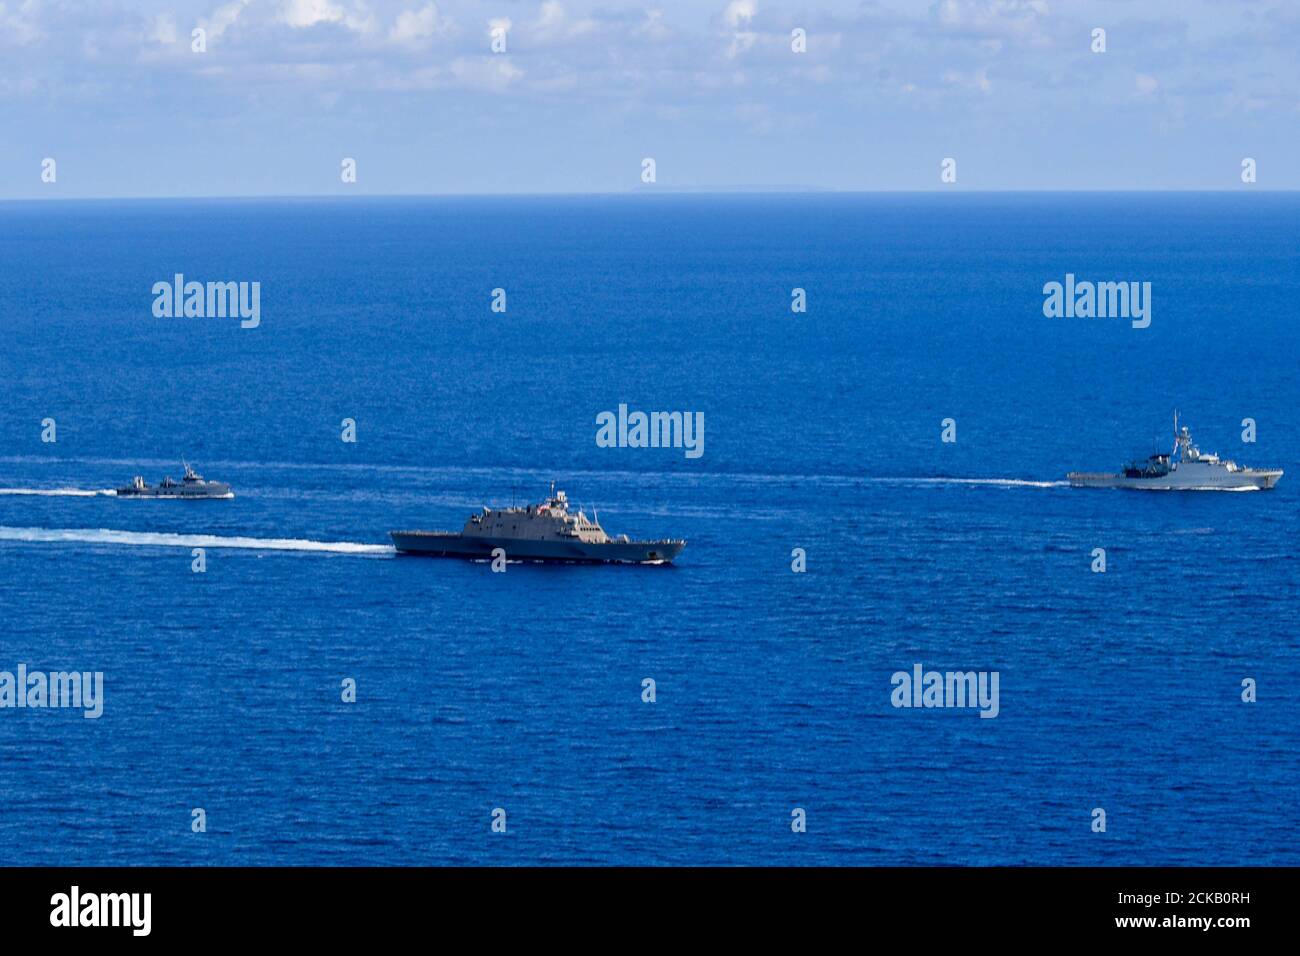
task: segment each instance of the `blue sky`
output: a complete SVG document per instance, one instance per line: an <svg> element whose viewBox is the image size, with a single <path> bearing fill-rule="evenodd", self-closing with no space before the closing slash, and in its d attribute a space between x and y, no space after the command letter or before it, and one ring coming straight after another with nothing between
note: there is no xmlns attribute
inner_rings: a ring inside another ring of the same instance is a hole
<svg viewBox="0 0 1300 956"><path fill-rule="evenodd" d="M623 191L638 188L643 157L656 159L658 189L791 185L852 190L1187 189L1300 189L1300 3L1256 0L937 0L792 0L569 0L424 3L419 0L0 0L0 198ZM1244 156L1258 161L1258 183L1243 187L1239 173ZM489 49L492 23L506 27L506 53ZM957 184L940 184L940 161L957 159ZM357 159L357 183L340 182L342 158ZM791 30L806 30L807 53L791 52ZM41 162L55 158L57 182L41 183ZM1106 29L1106 53L1090 51L1095 27ZM206 30L207 52L191 51L193 28Z"/></svg>

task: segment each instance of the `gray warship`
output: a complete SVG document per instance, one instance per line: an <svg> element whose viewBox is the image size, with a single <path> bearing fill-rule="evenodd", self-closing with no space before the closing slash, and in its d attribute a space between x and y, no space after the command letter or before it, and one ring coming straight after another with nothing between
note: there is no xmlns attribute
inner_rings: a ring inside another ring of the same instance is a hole
<svg viewBox="0 0 1300 956"><path fill-rule="evenodd" d="M1221 459L1217 454L1201 452L1194 442L1187 426L1179 428L1177 411L1174 415L1174 446L1172 452L1151 454L1145 461L1133 461L1125 465L1122 473L1102 473L1072 472L1066 476L1071 486L1163 490L1223 490L1236 491L1265 490L1274 487L1283 474L1282 469L1256 469L1241 466L1232 461Z"/></svg>
<svg viewBox="0 0 1300 956"><path fill-rule="evenodd" d="M430 556L487 559L500 547L508 560L575 563L669 564L680 554L687 542L681 539L634 541L623 535L612 537L605 532L595 517L590 519L580 510L571 514L565 491L555 491L553 482L550 496L541 504L495 510L487 507L469 517L461 532L437 531L391 531L390 535L399 553Z"/></svg>
<svg viewBox="0 0 1300 956"><path fill-rule="evenodd" d="M157 486L147 485L141 476L135 476L130 485L117 489L115 494L119 497L137 497L199 499L229 499L235 497L229 485L222 482L207 480L197 473L187 463L182 462L184 470L183 478L179 482L165 476Z"/></svg>

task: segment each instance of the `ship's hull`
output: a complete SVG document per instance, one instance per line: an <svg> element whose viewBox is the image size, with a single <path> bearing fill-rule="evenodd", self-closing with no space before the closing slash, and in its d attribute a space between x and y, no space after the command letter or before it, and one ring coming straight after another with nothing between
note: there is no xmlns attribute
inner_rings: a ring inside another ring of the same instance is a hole
<svg viewBox="0 0 1300 956"><path fill-rule="evenodd" d="M1133 478L1118 474L1072 472L1067 475L1071 487L1114 488L1148 490L1199 491L1210 490L1233 491L1267 490L1275 486L1282 476L1282 470L1242 469L1234 472L1198 470L1194 473L1189 469L1172 471L1165 476Z"/></svg>
<svg viewBox="0 0 1300 956"><path fill-rule="evenodd" d="M196 500L201 499L231 499L235 496L228 486L222 483L212 482L203 488L188 488L180 486L169 488L147 487L140 489L130 486L118 489L116 493L117 497L156 498Z"/></svg>
<svg viewBox="0 0 1300 956"><path fill-rule="evenodd" d="M602 543L471 536L447 532L393 531L390 535L398 552L415 555L483 560L490 559L494 550L500 547L508 560L568 563L607 563L668 564L685 548L686 541L611 541Z"/></svg>

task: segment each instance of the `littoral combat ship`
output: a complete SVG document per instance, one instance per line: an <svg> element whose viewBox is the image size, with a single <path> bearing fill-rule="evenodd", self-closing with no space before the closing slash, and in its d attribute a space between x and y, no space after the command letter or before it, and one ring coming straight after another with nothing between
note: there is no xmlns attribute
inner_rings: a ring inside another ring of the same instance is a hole
<svg viewBox="0 0 1300 956"><path fill-rule="evenodd" d="M147 485L141 476L135 476L131 484L116 490L117 497L145 497L199 499L228 499L234 497L229 485L221 482L206 480L192 469L188 464L183 462L184 472L182 480L178 482L166 476L157 486Z"/></svg>
<svg viewBox="0 0 1300 956"><path fill-rule="evenodd" d="M551 496L541 504L495 510L487 507L469 517L461 532L435 531L390 531L397 552L420 555L480 559L491 558L494 550L501 549L508 560L586 563L668 564L685 548L686 541L679 539L632 541L625 535L610 538L595 518L589 520L580 509L576 514L569 513L565 491L555 491L553 482Z"/></svg>
<svg viewBox="0 0 1300 956"><path fill-rule="evenodd" d="M1282 469L1255 469L1241 466L1232 461L1224 460L1214 453L1204 453L1193 443L1188 427L1178 427L1178 414L1174 412L1174 447L1171 453L1155 453L1144 461L1134 461L1127 464L1122 473L1102 473L1070 472L1067 477L1071 486L1165 490L1263 490L1272 488L1283 475Z"/></svg>

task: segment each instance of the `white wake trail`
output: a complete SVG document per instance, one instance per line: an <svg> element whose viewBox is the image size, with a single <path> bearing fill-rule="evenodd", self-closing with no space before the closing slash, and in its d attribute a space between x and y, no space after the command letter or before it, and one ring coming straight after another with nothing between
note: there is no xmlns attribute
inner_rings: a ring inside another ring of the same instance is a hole
<svg viewBox="0 0 1300 956"><path fill-rule="evenodd" d="M54 489L19 488L0 488L0 495L27 496L78 497L115 496L117 492L113 489L91 490L66 488Z"/></svg>
<svg viewBox="0 0 1300 956"><path fill-rule="evenodd" d="M214 548L331 553L357 555L390 555L395 553L393 546L352 542L332 542L287 538L265 538L195 534L136 532L107 529L63 529L10 527L0 526L0 541L47 543L83 543L131 546L195 548Z"/></svg>
<svg viewBox="0 0 1300 956"><path fill-rule="evenodd" d="M861 479L865 482L877 484L957 485L978 485L1004 487L1028 487L1045 488L1068 487L1070 482L1063 480L1049 481L1003 478L962 478L940 477L873 477Z"/></svg>

